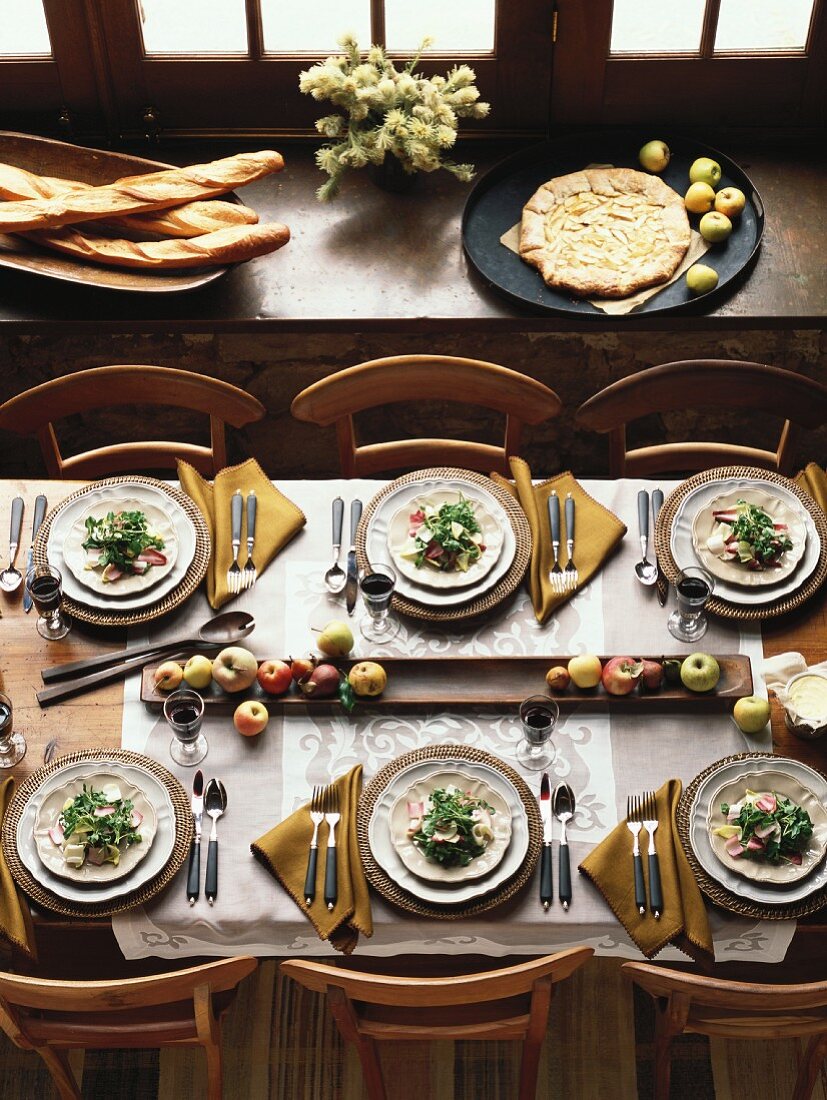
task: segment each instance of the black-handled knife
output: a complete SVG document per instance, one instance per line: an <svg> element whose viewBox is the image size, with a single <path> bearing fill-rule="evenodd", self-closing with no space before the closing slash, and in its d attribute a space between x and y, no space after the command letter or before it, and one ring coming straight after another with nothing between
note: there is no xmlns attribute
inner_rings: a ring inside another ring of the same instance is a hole
<svg viewBox="0 0 827 1100"><path fill-rule="evenodd" d="M657 552L655 552L658 573L656 587L659 604L662 608L665 604L668 593L668 583L663 571ZM664 493L659 489L654 489L651 496L653 519L653 526L656 537L657 529L657 521L659 513L664 502Z"/></svg>
<svg viewBox="0 0 827 1100"><path fill-rule="evenodd" d="M337 813L335 821L328 819L329 830L326 855L326 864L324 890L324 901L328 911L333 911L337 901L337 855L335 831L339 818Z"/></svg>
<svg viewBox="0 0 827 1100"><path fill-rule="evenodd" d="M656 920L660 919L664 907L658 857L651 849L655 845L650 840L650 850L648 855L650 908Z"/></svg>
<svg viewBox="0 0 827 1100"><path fill-rule="evenodd" d="M47 501L45 495L39 494L36 498L32 529L31 543L28 551L26 565L26 577L33 568L33 547L38 532L46 513ZM33 605L33 601L27 584L24 589L23 606L25 613L29 613Z"/></svg>
<svg viewBox="0 0 827 1100"><path fill-rule="evenodd" d="M357 600L358 586L355 539L362 512L362 502L357 499L351 502L350 523L350 547L347 557L346 579L345 590L348 615L352 615Z"/></svg>
<svg viewBox="0 0 827 1100"><path fill-rule="evenodd" d="M541 852L540 897L544 910L548 911L553 900L552 846L551 791L548 773L543 773L539 801L541 818L543 825L543 840Z"/></svg>
<svg viewBox="0 0 827 1100"><path fill-rule="evenodd" d="M190 848L187 887L187 897L190 905L193 905L198 898L200 891L200 859L201 833L203 809L203 775L200 769L194 775L191 806L194 822L194 833Z"/></svg>

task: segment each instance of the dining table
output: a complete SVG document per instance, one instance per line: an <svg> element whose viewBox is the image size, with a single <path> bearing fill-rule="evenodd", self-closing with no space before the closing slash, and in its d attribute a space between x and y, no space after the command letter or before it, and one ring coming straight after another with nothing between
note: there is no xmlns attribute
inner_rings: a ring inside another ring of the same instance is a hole
<svg viewBox="0 0 827 1100"><path fill-rule="evenodd" d="M711 616L708 634L695 645L677 642L665 630L675 591L660 608L654 588L638 583L637 493L659 487L669 496L677 481L583 480L581 488L626 524L629 532L598 573L542 625L536 620L526 585L485 615L470 621L435 623L400 615L397 635L383 646L364 640L358 628L365 611L359 605L349 620L342 595L329 594L322 579L331 562L331 503L335 497L368 503L386 482L378 480L333 478L319 481L277 480L279 490L304 511L308 523L259 576L256 584L224 606L253 613L257 627L244 642L260 660L314 653L317 634L333 618L352 622L357 658L407 657L430 660L457 655L478 660L482 678L489 658L525 655L553 660L563 654L685 655L696 650L750 656L756 693L763 694L762 661L795 650L811 665L827 659L827 603L824 587L802 606L776 619L746 623ZM210 709L203 725L210 751L201 766L206 777L221 777L228 791L227 809L220 822L221 888L214 906L186 901L186 865L161 893L143 906L111 917L113 933L126 959L253 953L257 955L330 954L291 898L250 854L250 844L309 800L311 789L361 763L365 781L403 752L447 743L483 749L506 761L539 795L540 775L523 769L515 756L520 733L515 706L445 706L399 711L366 703L352 711L274 706L266 730L257 737L241 737L232 726L232 707ZM573 869L625 814L627 793L676 777L685 784L712 762L736 752L771 752L824 769L824 742L802 740L787 729L782 707L774 700L770 727L754 737L741 732L726 709L714 714L688 706L680 714L641 710L596 711L585 702L563 713L554 734L553 782L568 782L577 794L577 813L568 826ZM169 756L170 731L158 707L143 703L138 673L41 710L37 702L41 669L132 645L190 635L213 614L202 587L181 606L156 620L123 631L77 623L63 640L46 642L35 630L36 613L24 614L21 589L0 599L0 687L13 701L15 728L25 735L29 750L11 772L21 782L47 760L81 749L127 749L157 759L191 791L193 770L176 765ZM571 905L540 906L537 877L501 906L466 919L438 920L407 912L372 892L373 936L360 938L358 954L519 955L587 943L603 954L640 955L593 884L575 871ZM802 921L756 920L709 905L716 960L781 961L794 935L820 929L818 913ZM26 502L21 564L36 494L45 494L50 510L80 486L73 482L0 480L0 523L4 524L15 495ZM658 958L686 958L670 946ZM47 924L53 917L35 908L36 921Z"/></svg>

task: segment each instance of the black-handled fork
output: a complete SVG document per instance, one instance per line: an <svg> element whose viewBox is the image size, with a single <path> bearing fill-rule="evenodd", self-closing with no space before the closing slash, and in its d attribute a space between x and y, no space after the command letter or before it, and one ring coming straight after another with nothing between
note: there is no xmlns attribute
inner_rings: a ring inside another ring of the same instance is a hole
<svg viewBox="0 0 827 1100"><path fill-rule="evenodd" d="M627 827L633 835L633 859L634 871L635 903L641 916L645 914L646 908L646 895L642 861L639 845L639 835L642 827L641 814L641 796L631 795L627 799Z"/></svg>
<svg viewBox="0 0 827 1100"><path fill-rule="evenodd" d="M323 804L324 786L317 785L313 788L310 805L310 818L314 827L308 855L308 860L304 890L306 906L310 906L315 898L317 867L319 827L324 819Z"/></svg>

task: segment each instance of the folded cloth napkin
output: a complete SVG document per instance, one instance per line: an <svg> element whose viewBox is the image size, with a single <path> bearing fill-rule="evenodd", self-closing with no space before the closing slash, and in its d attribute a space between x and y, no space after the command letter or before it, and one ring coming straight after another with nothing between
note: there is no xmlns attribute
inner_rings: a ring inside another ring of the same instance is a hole
<svg viewBox="0 0 827 1100"><path fill-rule="evenodd" d="M714 958L714 947L703 898L685 854L675 824L675 812L683 789L680 780L667 780L656 794L658 825L655 835L661 877L664 909L658 921L648 909L643 917L634 902L634 878L632 854L633 837L624 820L584 859L579 868L598 888L629 935L647 958L653 958L670 942L696 960ZM641 831L641 848L648 895L648 837Z"/></svg>
<svg viewBox="0 0 827 1100"><path fill-rule="evenodd" d="M815 463L811 462L803 470L798 473L794 479L799 486L811 495L823 510L827 513L827 472Z"/></svg>
<svg viewBox="0 0 827 1100"><path fill-rule="evenodd" d="M209 528L212 550L207 576L208 600L215 610L232 598L227 586L227 572L233 560L231 541L231 500L237 489L246 497L250 491L255 491L257 502L254 560L259 574L307 522L303 512L274 487L257 462L252 458L241 464L220 470L211 485L188 463L178 459L177 466L181 486L197 505ZM246 506L243 510L241 566L246 560Z"/></svg>
<svg viewBox="0 0 827 1100"><path fill-rule="evenodd" d="M8 868L2 849L0 847L0 935L4 936L11 944L30 958L36 958L35 935L29 906L17 887ZM4 783L0 783L0 826L14 792L15 777L8 777Z"/></svg>
<svg viewBox="0 0 827 1100"><path fill-rule="evenodd" d="M251 851L277 879L308 918L322 940L329 940L333 947L349 955L357 945L360 932L369 937L373 934L370 898L358 848L356 814L362 779L362 766L358 765L333 783L339 794L340 821L336 828L337 852L337 902L332 912L328 911L323 898L328 828L327 824L320 825L315 898L309 908L304 902L304 888L309 849L313 828L308 807L302 807L251 845Z"/></svg>
<svg viewBox="0 0 827 1100"><path fill-rule="evenodd" d="M786 690L786 685L793 676L805 672L818 672L827 675L827 661L822 662L809 666L801 653L789 651L774 656L765 660L761 669L767 689L772 691L794 720L798 717L795 706L790 703Z"/></svg>
<svg viewBox="0 0 827 1100"><path fill-rule="evenodd" d="M514 483L494 472L491 476L494 481L517 498L528 519L532 538L532 552L528 575L528 583L536 618L543 624L556 608L568 600L574 593L554 593L548 578L553 562L547 502L552 491L556 489L560 502L561 528L561 566L565 568L565 497L570 492L575 502L575 541L574 558L579 574L578 589L584 587L600 568L625 535L627 528L616 516L585 493L569 471L536 485L532 484L530 467L519 457L511 457L509 461Z"/></svg>

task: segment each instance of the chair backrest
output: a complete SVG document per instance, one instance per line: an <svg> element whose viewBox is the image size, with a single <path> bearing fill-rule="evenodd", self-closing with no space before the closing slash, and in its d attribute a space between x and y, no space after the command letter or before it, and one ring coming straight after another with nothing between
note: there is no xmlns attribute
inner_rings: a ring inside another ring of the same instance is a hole
<svg viewBox="0 0 827 1100"><path fill-rule="evenodd" d="M640 371L601 390L581 405L574 418L578 426L609 435L609 472L611 476L643 476L671 472L694 472L722 465L743 464L771 469L786 475L794 473L793 444L800 428L815 429L827 423L827 388L812 379L777 367L749 362L721 360L691 360L665 364ZM714 442L665 443L626 451L626 424L643 416L681 409L707 407L730 408L734 410L760 410L785 420L777 448L772 450Z"/></svg>
<svg viewBox="0 0 827 1100"><path fill-rule="evenodd" d="M507 456L518 453L524 424L537 424L559 415L563 406L557 394L539 381L493 363L450 356L430 355L404 355L373 360L345 369L315 383L297 395L290 408L295 418L322 426L336 425L341 467L344 477L365 476L391 470L437 465L455 465L488 473L493 469L508 475ZM470 441L426 438L393 441L356 446L353 416L359 412L394 402L418 402L424 400L440 400L481 406L506 415L504 446L499 447Z"/></svg>
<svg viewBox="0 0 827 1100"><path fill-rule="evenodd" d="M143 365L114 365L88 369L51 380L13 397L0 407L0 427L22 436L37 436L49 476L59 478L94 478L120 472L154 469L175 469L175 459L183 458L205 475L212 476L227 464L225 424L238 428L263 418L266 410L258 400L237 387L220 380L180 369ZM210 447L166 441L121 443L99 448L64 458L61 453L53 425L57 420L93 409L130 405L143 405L176 407L206 414L210 421Z"/></svg>

